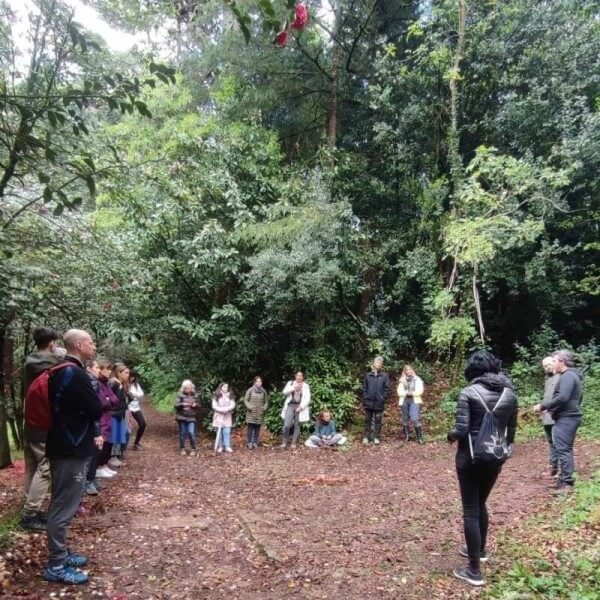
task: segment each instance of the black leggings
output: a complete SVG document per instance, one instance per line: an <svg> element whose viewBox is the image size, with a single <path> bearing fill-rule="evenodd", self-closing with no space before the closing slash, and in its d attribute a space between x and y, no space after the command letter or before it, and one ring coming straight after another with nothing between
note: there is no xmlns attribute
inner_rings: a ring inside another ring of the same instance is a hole
<svg viewBox="0 0 600 600"><path fill-rule="evenodd" d="M485 550L488 528L488 515L486 502L499 474L501 469L497 467L491 469L471 465L464 468L457 467L457 471L463 510L464 532L469 558L469 567L476 572L480 571L480 553Z"/></svg>
<svg viewBox="0 0 600 600"><path fill-rule="evenodd" d="M146 427L146 422L143 414L141 410L130 413L136 422L138 426L135 438L134 445L138 445L145 431Z"/></svg>
<svg viewBox="0 0 600 600"><path fill-rule="evenodd" d="M102 449L99 454L97 464L99 466L106 466L108 462L111 457L112 446L109 442L105 441L103 445Z"/></svg>

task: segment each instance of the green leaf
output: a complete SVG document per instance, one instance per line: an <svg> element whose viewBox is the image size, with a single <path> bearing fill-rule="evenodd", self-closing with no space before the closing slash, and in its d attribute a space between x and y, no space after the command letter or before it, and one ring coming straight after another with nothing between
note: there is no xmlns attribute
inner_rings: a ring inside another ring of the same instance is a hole
<svg viewBox="0 0 600 600"><path fill-rule="evenodd" d="M92 158L90 157L84 157L83 160L90 168L94 173L96 170L95 164Z"/></svg>
<svg viewBox="0 0 600 600"><path fill-rule="evenodd" d="M60 216L63 214L64 210L64 204L57 204L53 212L53 215L56 216Z"/></svg>
<svg viewBox="0 0 600 600"><path fill-rule="evenodd" d="M44 203L48 203L52 200L53 194L52 190L48 187L47 186L44 190L43 195L43 199Z"/></svg>
<svg viewBox="0 0 600 600"><path fill-rule="evenodd" d="M50 181L50 177L46 174L41 172L38 172L38 179L40 183L46 184Z"/></svg>
<svg viewBox="0 0 600 600"><path fill-rule="evenodd" d="M94 178L90 175L87 175L85 178L86 183L90 193L90 197L94 197L96 193L96 186Z"/></svg>

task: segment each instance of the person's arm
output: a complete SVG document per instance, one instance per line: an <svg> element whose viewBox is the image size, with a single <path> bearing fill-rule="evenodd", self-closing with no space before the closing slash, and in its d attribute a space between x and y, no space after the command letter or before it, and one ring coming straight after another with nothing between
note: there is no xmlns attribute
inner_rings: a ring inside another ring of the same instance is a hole
<svg viewBox="0 0 600 600"><path fill-rule="evenodd" d="M391 395L391 389L390 384L389 377L386 372L385 374L384 372L384 385L383 392L384 400L386 403L389 399Z"/></svg>
<svg viewBox="0 0 600 600"><path fill-rule="evenodd" d="M299 406L299 410L303 410L303 409L307 408L311 401L311 394L309 385L307 383L303 383L302 392L302 396L301 401Z"/></svg>
<svg viewBox="0 0 600 600"><path fill-rule="evenodd" d="M212 402L212 406L213 410L214 411L221 414L226 414L232 410L232 409L229 408L229 403L227 406L223 407L219 406L216 398L213 398Z"/></svg>
<svg viewBox="0 0 600 600"><path fill-rule="evenodd" d="M286 396L292 393L294 389L294 381L289 381L286 385L283 390L283 394Z"/></svg>
<svg viewBox="0 0 600 600"><path fill-rule="evenodd" d="M65 368L64 371L73 370L73 378L71 383L72 393L77 396L77 402L83 413L89 420L96 421L101 418L103 411L102 405L98 396L94 391L91 381L86 372L74 366Z"/></svg>
<svg viewBox="0 0 600 600"><path fill-rule="evenodd" d="M543 402L541 405L541 410L552 411L567 403L571 399L575 385L575 377L573 373L569 371L565 371L561 376L552 398L549 402Z"/></svg>
<svg viewBox="0 0 600 600"><path fill-rule="evenodd" d="M362 396L363 401L367 396L368 392L369 382L368 374L365 374L363 381Z"/></svg>
<svg viewBox="0 0 600 600"><path fill-rule="evenodd" d="M417 397L422 398L422 397L424 393L424 385L422 380L420 377L416 376L415 387L414 396Z"/></svg>
<svg viewBox="0 0 600 600"><path fill-rule="evenodd" d="M399 400L399 406L402 406L406 397L406 389L404 383L404 382L401 377L397 388L397 392Z"/></svg>
<svg viewBox="0 0 600 600"><path fill-rule="evenodd" d="M264 400L264 411L266 412L268 408L270 398L268 392L265 391Z"/></svg>
<svg viewBox="0 0 600 600"><path fill-rule="evenodd" d="M514 442L516 433L518 417L518 401L516 396L514 402L514 407L509 419L507 426L507 444L513 444Z"/></svg>
<svg viewBox="0 0 600 600"><path fill-rule="evenodd" d="M251 393L251 389L249 389L245 394L243 401L245 406L247 410L251 409L251 404L250 406L249 400Z"/></svg>
<svg viewBox="0 0 600 600"><path fill-rule="evenodd" d="M470 411L469 398L463 389L458 396L457 409L454 426L447 436L449 440L453 441L467 438L470 432Z"/></svg>

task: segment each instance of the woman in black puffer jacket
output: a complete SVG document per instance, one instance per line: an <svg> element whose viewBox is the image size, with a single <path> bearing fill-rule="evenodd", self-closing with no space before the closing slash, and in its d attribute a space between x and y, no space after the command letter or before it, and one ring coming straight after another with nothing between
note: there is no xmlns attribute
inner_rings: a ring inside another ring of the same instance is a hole
<svg viewBox="0 0 600 600"><path fill-rule="evenodd" d="M468 567L454 570L455 576L475 586L485 585L480 570L480 561L487 561L485 549L488 529L488 517L486 501L501 471L501 465L482 465L474 463L469 438L474 443L486 411L482 401L494 412L501 428L506 431L506 438L509 445L513 445L516 428L518 403L510 380L500 372L500 362L488 351L478 351L469 357L465 370L465 377L470 384L459 393L455 426L448 434L448 442L459 441L456 456L456 466L463 509L464 533L467 546L459 548L459 553L469 559ZM502 401L498 403L502 395Z"/></svg>

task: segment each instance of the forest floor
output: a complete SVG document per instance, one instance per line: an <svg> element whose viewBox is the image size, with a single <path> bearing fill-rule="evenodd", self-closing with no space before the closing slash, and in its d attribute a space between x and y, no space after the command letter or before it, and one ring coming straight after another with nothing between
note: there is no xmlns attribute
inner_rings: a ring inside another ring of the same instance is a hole
<svg viewBox="0 0 600 600"><path fill-rule="evenodd" d="M199 457L180 457L173 418L148 407L145 412L149 423L143 451L129 453L119 475L98 498L85 498L90 514L75 519L70 530L70 547L89 556L90 583L83 588L69 588L43 582L40 576L46 558L45 536L37 534L11 533L9 551L0 556L0 581L5 570L5 598L33 598L190 599L321 599L474 598L482 593L454 580L450 571L464 561L455 552L462 538L458 491L453 464L454 448L437 442L422 446L387 438L381 447L364 447L356 441L345 451L298 449L293 451L267 445L250 452L237 432L235 453L213 457L211 440L202 435ZM489 503L491 519L490 549L493 555L497 537L518 530L528 515L540 513L561 500L552 500L539 473L545 468L546 445L541 441L518 445L514 457L506 464ZM22 468L0 471L0 515L6 523L18 511ZM579 477L588 478L600 451L598 442L581 442L576 446ZM494 577L494 560L484 570L484 575Z"/></svg>

